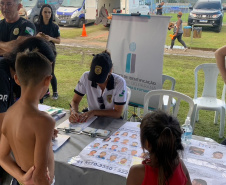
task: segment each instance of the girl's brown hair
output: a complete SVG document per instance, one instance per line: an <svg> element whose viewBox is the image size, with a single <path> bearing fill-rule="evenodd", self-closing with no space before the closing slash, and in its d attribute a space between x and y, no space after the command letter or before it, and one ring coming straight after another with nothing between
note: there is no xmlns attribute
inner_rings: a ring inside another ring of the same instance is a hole
<svg viewBox="0 0 226 185"><path fill-rule="evenodd" d="M181 142L181 136L182 132L180 128L180 125L177 119L169 115L162 111L156 111L146 115L143 119L141 123L141 133L140 135L142 147L144 148L146 140L149 144L150 148L149 154L154 154L157 161L158 167L158 185L167 185L169 180L172 175L174 170L178 163L179 159L179 151L183 151L183 146Z"/></svg>

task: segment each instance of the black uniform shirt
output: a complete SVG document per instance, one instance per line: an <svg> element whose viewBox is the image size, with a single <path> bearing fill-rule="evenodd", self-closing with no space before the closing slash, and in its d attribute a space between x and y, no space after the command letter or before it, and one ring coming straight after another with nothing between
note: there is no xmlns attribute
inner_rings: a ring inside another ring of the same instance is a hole
<svg viewBox="0 0 226 185"><path fill-rule="evenodd" d="M12 23L7 23L5 19L1 20L0 23L0 41L8 42L9 41L15 40L20 36L34 36L35 34L35 28L34 24L27 20L21 17L16 22Z"/></svg>
<svg viewBox="0 0 226 185"><path fill-rule="evenodd" d="M60 37L60 33L58 25L54 24L55 23L50 23L47 25L42 24L38 23L35 24L36 30L37 33L41 32L54 38ZM53 42L52 43L55 45Z"/></svg>
<svg viewBox="0 0 226 185"><path fill-rule="evenodd" d="M164 6L160 4L156 7L159 8L161 8L161 9L157 9L157 15L162 15L162 9L161 7Z"/></svg>
<svg viewBox="0 0 226 185"><path fill-rule="evenodd" d="M10 71L10 69L8 65L5 60L6 59L2 59L1 61L0 59L0 113L6 112L7 110L14 102L13 87L15 83L11 76Z"/></svg>

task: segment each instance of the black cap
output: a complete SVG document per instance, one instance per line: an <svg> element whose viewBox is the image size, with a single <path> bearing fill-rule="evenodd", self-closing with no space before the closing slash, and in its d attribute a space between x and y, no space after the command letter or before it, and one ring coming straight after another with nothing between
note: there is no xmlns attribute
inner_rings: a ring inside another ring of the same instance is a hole
<svg viewBox="0 0 226 185"><path fill-rule="evenodd" d="M93 81L97 83L104 83L107 77L109 72L111 71L112 65L112 61L108 53L102 53L100 54L95 55L92 61L90 70L88 78L91 81Z"/></svg>

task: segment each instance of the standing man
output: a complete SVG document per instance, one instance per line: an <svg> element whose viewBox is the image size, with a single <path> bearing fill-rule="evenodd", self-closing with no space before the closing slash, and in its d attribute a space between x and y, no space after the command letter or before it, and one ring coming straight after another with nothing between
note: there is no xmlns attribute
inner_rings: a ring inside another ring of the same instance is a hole
<svg viewBox="0 0 226 185"><path fill-rule="evenodd" d="M21 1L22 0L0 0L0 8L2 13L4 17L4 19L0 21L0 57L1 57L7 53L13 51L11 50L27 37L36 35L35 34L35 28L34 24L33 24L27 20L19 16L19 11L22 6Z"/></svg>
<svg viewBox="0 0 226 185"><path fill-rule="evenodd" d="M162 11L164 3L164 1L163 1L157 6L156 10L157 8L157 12L156 15L162 15Z"/></svg>

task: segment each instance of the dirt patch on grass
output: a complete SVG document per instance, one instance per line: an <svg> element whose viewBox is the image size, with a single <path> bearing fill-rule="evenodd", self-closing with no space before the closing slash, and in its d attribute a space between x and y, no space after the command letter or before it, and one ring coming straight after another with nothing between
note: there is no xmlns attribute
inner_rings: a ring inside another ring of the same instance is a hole
<svg viewBox="0 0 226 185"><path fill-rule="evenodd" d="M61 45L71 46L73 47L90 48L105 49L107 45L108 36L109 34L109 30L107 29L103 29L95 32L89 33L86 34L89 36L85 37L77 37L74 39L61 39ZM179 47L176 47L176 45L174 50L172 51L166 49L164 52L164 54L169 55L173 55L192 56L206 58L214 58L214 52L213 50L209 51L196 49L188 49L186 52L182 49L175 49ZM66 29L68 28L63 28Z"/></svg>

